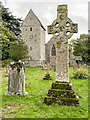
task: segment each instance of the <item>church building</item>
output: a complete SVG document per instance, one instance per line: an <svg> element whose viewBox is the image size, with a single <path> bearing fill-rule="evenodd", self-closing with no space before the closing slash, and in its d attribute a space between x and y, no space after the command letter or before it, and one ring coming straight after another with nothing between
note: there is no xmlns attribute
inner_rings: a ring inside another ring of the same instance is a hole
<svg viewBox="0 0 90 120"><path fill-rule="evenodd" d="M29 57L30 55L29 59L26 60L26 65L29 66L35 67L42 66L42 65L45 61L45 31L46 31L42 24L38 18L34 13L31 8L30 10L23 22L22 27L22 37L25 43L28 47L29 51Z"/></svg>
<svg viewBox="0 0 90 120"><path fill-rule="evenodd" d="M51 65L55 65L56 63L56 38L52 37L45 45L45 59L46 63L50 63Z"/></svg>

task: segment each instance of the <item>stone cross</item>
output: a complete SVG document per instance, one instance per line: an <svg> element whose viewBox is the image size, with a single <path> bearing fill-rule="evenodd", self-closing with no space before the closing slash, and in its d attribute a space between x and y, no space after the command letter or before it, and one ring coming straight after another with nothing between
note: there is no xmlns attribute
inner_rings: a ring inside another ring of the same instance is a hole
<svg viewBox="0 0 90 120"><path fill-rule="evenodd" d="M57 43L56 41L57 46L56 51L56 81L65 82L69 82L69 52L68 39L72 37L71 36L74 34L72 33L77 33L77 24L74 24L71 20L70 18L69 20L67 13L68 15L67 5L58 5L57 10L57 19L53 21L55 22L52 23L52 25L48 26L48 34L53 34L57 39Z"/></svg>
<svg viewBox="0 0 90 120"><path fill-rule="evenodd" d="M47 74L51 74L49 73L50 65L51 64L47 64Z"/></svg>

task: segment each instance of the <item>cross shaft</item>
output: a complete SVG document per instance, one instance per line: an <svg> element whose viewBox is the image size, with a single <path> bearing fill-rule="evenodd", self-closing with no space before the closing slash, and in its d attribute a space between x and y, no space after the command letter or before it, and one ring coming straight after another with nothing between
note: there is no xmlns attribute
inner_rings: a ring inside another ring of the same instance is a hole
<svg viewBox="0 0 90 120"><path fill-rule="evenodd" d="M48 27L48 34L53 34L57 39L57 43L56 41L57 46L56 51L56 81L67 82L69 82L69 52L68 39L72 37L71 36L74 34L72 33L77 33L77 28L78 28L77 24L75 24L71 21L72 20L68 18L67 15L68 11L67 13L67 5L58 5L57 12L57 19L55 20L54 21L51 26L50 24Z"/></svg>

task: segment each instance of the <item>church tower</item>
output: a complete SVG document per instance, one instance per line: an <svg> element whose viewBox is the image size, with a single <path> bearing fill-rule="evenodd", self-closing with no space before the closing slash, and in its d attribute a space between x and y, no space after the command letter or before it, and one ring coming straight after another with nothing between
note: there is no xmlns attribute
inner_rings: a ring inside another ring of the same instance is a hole
<svg viewBox="0 0 90 120"><path fill-rule="evenodd" d="M30 10L23 22L22 27L22 37L25 43L28 47L29 51L29 55L30 57L27 61L27 63L28 65L34 67L32 66L37 67L42 65L42 64L45 60L45 31L46 31L45 29L38 18L37 17L32 10L31 8Z"/></svg>

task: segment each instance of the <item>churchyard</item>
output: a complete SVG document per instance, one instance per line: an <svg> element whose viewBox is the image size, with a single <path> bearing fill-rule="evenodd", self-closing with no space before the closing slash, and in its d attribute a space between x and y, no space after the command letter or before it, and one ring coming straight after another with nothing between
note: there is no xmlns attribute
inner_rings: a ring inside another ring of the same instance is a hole
<svg viewBox="0 0 90 120"><path fill-rule="evenodd" d="M80 106L76 107L74 106L60 105L56 104L50 105L49 106L43 103L44 101L45 96L47 95L48 91L50 88L53 82L55 82L55 78L56 74L53 70L50 70L50 75L54 78L51 80L43 80L43 77L46 75L47 71L48 70L43 70L40 68L26 68L25 71L25 91L28 92L28 95L24 96L7 96L3 95L8 91L8 77L5 77L5 69L2 70L3 74L2 72L2 117L5 118L88 118L88 80L86 79L74 79L72 78L73 74L73 69L71 66L69 70L70 80L71 82L72 80L73 85L78 93L80 100Z"/></svg>
<svg viewBox="0 0 90 120"><path fill-rule="evenodd" d="M88 118L88 79L87 81L88 75L88 67L85 63L83 66L76 63L76 61L72 62L72 67L70 67L69 62L69 46L68 41L72 36L73 34L78 32L78 25L77 23L73 23L71 19L69 18L68 17L68 10L67 5L58 5L57 8L57 17L52 23L52 24L47 27L48 33L48 34L52 34L56 39L56 53L53 55L56 55L56 62L54 66L53 70L51 70L51 64L47 62L45 66L45 61L38 61L34 64L33 62L33 67L30 66L30 63L28 63L28 67L25 63L27 61L33 61L31 56L28 57L28 49L21 40L18 39L17 44L22 46L18 46L17 49L15 48L17 45L10 48L11 49L10 54L15 62L10 62L6 70L5 65L2 69L2 118ZM31 10L30 9L30 14L34 15L33 11ZM30 27L30 32L32 32L32 27ZM25 48L23 52L22 53L22 48ZM32 47L30 47L30 50L32 50ZM13 51L12 49L16 50L17 51ZM36 63L38 67L35 66ZM18 57L17 53L19 53ZM8 73L8 69L9 67L9 71ZM18 51L21 50L21 52ZM37 54L35 51L34 52ZM24 62L22 61L25 60Z"/></svg>

